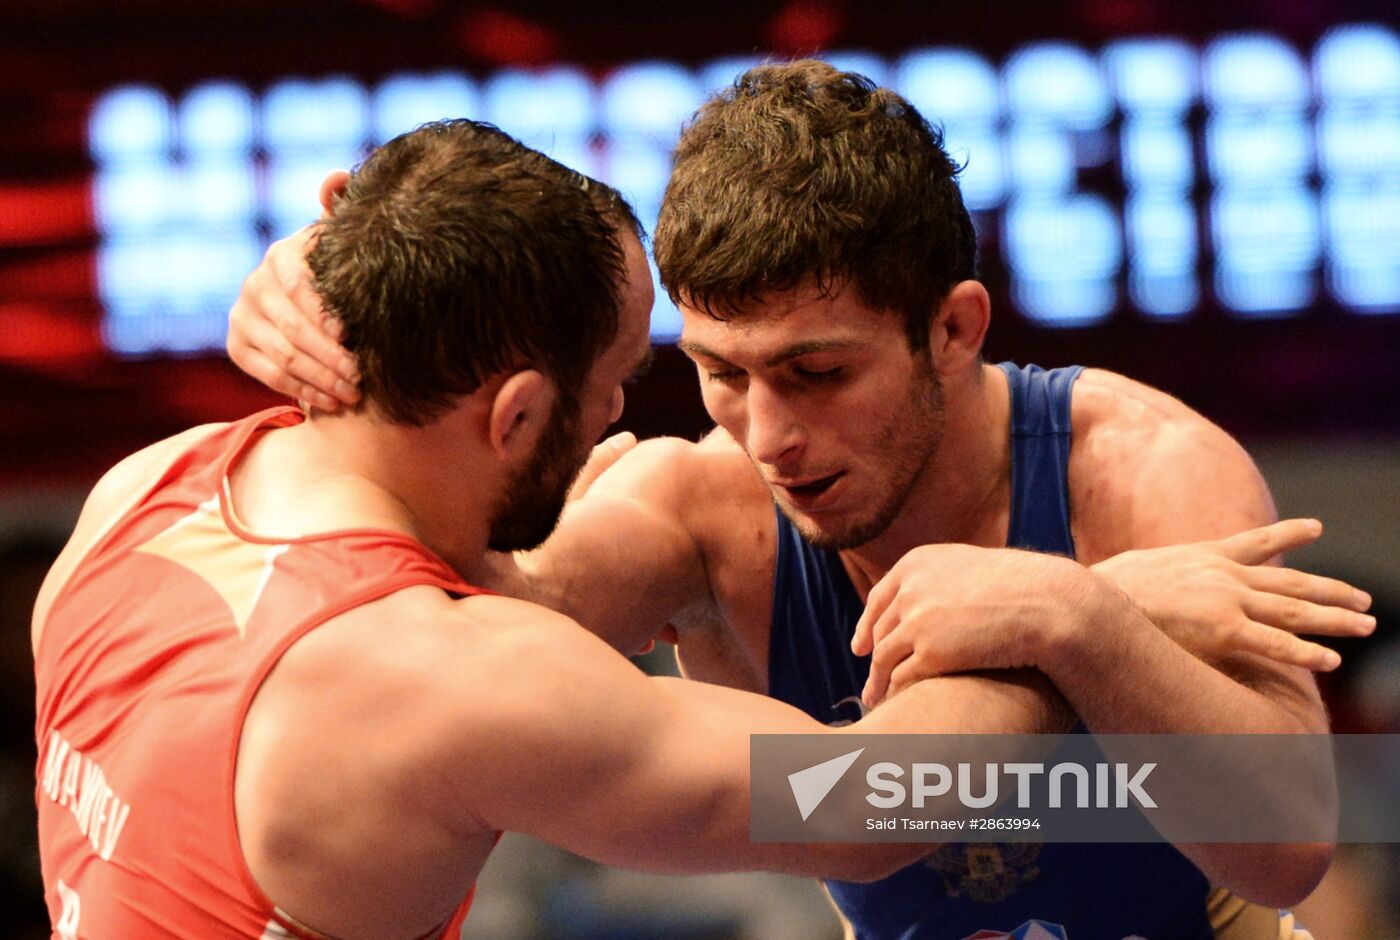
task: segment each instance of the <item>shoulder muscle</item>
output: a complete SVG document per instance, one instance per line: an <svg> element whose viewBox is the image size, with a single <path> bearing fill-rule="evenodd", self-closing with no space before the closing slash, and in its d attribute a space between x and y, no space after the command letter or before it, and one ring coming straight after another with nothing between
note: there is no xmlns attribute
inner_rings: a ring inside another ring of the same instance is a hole
<svg viewBox="0 0 1400 940"><path fill-rule="evenodd" d="M86 499L73 533L46 576L37 597L32 622L32 640L36 652L43 626L52 603L78 564L123 515L129 512L155 479L196 442L224 425L207 424L192 428L151 445L125 458L104 474Z"/></svg>
<svg viewBox="0 0 1400 940"><path fill-rule="evenodd" d="M1070 468L1071 503L1075 517L1075 537L1088 561L1095 561L1121 551L1223 536L1273 521L1276 515L1268 489L1247 453L1229 434L1175 398L1133 380L1103 370L1086 370L1075 387L1073 407L1074 440Z"/></svg>

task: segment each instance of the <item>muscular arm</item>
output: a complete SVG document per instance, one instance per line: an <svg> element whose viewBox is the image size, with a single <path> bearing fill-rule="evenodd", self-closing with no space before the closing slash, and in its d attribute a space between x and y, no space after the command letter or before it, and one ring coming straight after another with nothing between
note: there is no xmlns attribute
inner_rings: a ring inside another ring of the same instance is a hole
<svg viewBox="0 0 1400 940"><path fill-rule="evenodd" d="M1245 451L1224 432L1167 395L1109 373L1090 371L1083 376L1075 401L1092 415L1090 428L1071 465L1076 518L1075 533L1083 562L1100 563L1119 552L1223 537L1275 521L1277 516L1266 485ZM1069 696L1087 722L1092 711L1105 720L1143 726L1112 729L1124 731L1325 733L1329 727L1316 685L1308 670L1283 665L1249 654L1230 654L1210 668L1163 638L1144 637L1130 661L1148 660L1161 664L1147 675L1148 687L1135 685L1099 699Z"/></svg>
<svg viewBox="0 0 1400 940"><path fill-rule="evenodd" d="M1078 459L1095 467L1071 467L1095 497L1077 500L1077 539L1091 562L1123 550L1216 538L1275 521L1276 515L1267 487L1246 453L1225 433L1168 396L1108 373L1088 372L1075 398L1090 411L1105 408ZM1100 643L1080 647L1053 678L1091 729L1124 732L1188 732L1326 733L1327 717L1311 672L1246 653L1235 653L1212 665L1198 660L1157 631L1137 631L1133 634L1105 632ZM1210 877L1256 900L1280 905L1294 903L1309 892L1328 867L1332 845L1200 845L1181 847ZM1335 797L1335 785L1330 779L1298 782L1324 802ZM1116 673L1133 677L1131 682L1106 684L1096 678Z"/></svg>
<svg viewBox="0 0 1400 940"><path fill-rule="evenodd" d="M946 716L929 713L938 700L921 697L918 685L855 725L831 730L776 700L694 681L644 678L608 649L563 618L548 617L504 640L493 655L501 658L492 673L514 672L509 682L501 682L485 717L477 712L460 744L467 773L460 778L459 801L481 825L522 831L608 864L672 873L756 869L860 880L882 876L928 852L923 845L787 845L749 842L749 735L756 733L814 733L993 730L973 714ZM974 677L956 677L942 686L953 700ZM1007 695L1009 709L1026 706Z"/></svg>
<svg viewBox="0 0 1400 940"><path fill-rule="evenodd" d="M918 676L997 666L1035 665L1046 673L1092 731L1104 733L1325 733L1328 724L1310 672L1254 655L1228 652L1213 664L1193 656L1139 612L1130 617L1103 615L1104 597L1115 611L1123 601L1108 581L1088 576L1078 611L1047 636L1038 629L1026 631L1018 606L1027 592L1034 604L1037 573L1070 564L1064 560L1013 552L1000 553L955 546L926 546L909 553L873 590L856 638L858 648L876 639L867 698L878 698L887 680L896 688ZM1228 436L1171 398L1119 377L1090 371L1075 392L1075 445L1071 460L1071 504L1075 511L1074 533L1081 560L1099 561L1123 551L1212 538L1271 522L1275 516L1266 488L1247 456ZM1181 847L1212 879L1264 904L1287 905L1307 895L1327 867L1331 845L1194 845ZM1330 766L1295 782L1313 818L1335 817L1335 787ZM1215 592L1189 571L1177 577L1168 569L1161 577L1165 607L1192 602L1197 591ZM1268 591L1244 594L1243 605L1288 603L1296 599ZM945 572L977 565L989 574L980 581L949 582ZM1340 608L1321 611L1323 620L1357 616ZM1238 617L1240 604L1232 600L1222 607Z"/></svg>
<svg viewBox="0 0 1400 940"><path fill-rule="evenodd" d="M504 591L573 617L615 648L629 654L643 645L683 609L710 601L709 582L701 552L686 521L690 506L708 501L704 462L695 445L676 439L661 438L640 443L592 483L584 497L569 503L554 533L539 550L515 555L515 571L505 568ZM723 503L713 506L715 512L726 511Z"/></svg>
<svg viewBox="0 0 1400 940"><path fill-rule="evenodd" d="M742 541L751 522L733 490L753 480L747 460L725 452L722 434L699 446L670 438L643 442L595 481L584 498L569 505L558 529L542 550L521 557L518 576L526 579L521 595L575 618L615 648L629 653L669 621L688 621L687 611L700 611L696 622L718 619L710 587L710 573L694 530L702 529L732 542ZM1036 670L1001 670L986 673L934 677L911 688L895 711L878 710L878 721L889 729L908 733L1047 733L1068 730L1074 715L1047 679ZM711 624L687 629L717 630L723 627ZM769 499L761 493L759 503L767 509ZM688 642L682 629L682 653Z"/></svg>

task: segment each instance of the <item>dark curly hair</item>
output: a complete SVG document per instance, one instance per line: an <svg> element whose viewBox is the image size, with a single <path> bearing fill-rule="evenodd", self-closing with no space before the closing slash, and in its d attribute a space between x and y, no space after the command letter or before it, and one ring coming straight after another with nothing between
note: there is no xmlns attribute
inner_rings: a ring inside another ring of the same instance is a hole
<svg viewBox="0 0 1400 940"><path fill-rule="evenodd" d="M925 347L935 306L958 281L976 277L976 237L955 179L959 169L943 148L942 136L899 94L818 60L754 67L702 106L682 132L654 237L655 254L663 283L672 298L721 319L742 315L763 294L813 283L827 295L850 282L869 306L902 314L911 348Z"/></svg>

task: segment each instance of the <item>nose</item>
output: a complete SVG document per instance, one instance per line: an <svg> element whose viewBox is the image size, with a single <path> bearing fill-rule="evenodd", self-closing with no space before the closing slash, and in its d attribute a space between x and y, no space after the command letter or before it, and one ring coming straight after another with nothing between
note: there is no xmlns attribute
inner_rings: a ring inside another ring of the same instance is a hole
<svg viewBox="0 0 1400 940"><path fill-rule="evenodd" d="M747 421L746 446L751 457L762 464L775 465L791 461L800 456L805 439L805 431L793 410L780 392L763 382L751 380L747 392Z"/></svg>

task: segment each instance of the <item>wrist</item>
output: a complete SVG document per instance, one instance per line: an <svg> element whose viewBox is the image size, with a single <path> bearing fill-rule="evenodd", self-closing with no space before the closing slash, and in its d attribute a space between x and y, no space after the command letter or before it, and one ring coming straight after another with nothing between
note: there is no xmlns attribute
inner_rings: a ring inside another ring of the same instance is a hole
<svg viewBox="0 0 1400 940"><path fill-rule="evenodd" d="M1089 666L1094 650L1103 645L1104 631L1114 629L1118 619L1117 606L1122 605L1122 596L1108 581L1070 559L1056 558L1046 593L1052 602L1051 610L1038 633L1039 648L1035 652L1037 667L1058 685L1062 676L1080 674Z"/></svg>

